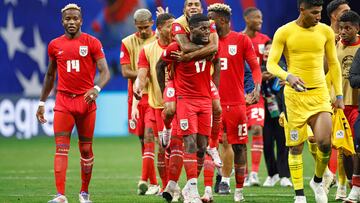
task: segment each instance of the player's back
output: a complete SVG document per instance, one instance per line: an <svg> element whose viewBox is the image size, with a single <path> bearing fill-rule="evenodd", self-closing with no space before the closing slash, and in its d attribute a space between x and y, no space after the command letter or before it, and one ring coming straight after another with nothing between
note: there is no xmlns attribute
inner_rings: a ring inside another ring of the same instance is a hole
<svg viewBox="0 0 360 203"><path fill-rule="evenodd" d="M245 61L244 50L244 46L253 46L250 44L246 45L246 37L249 43L251 43L249 39L244 34L231 31L229 34L222 38L219 38L219 50L218 57L220 58L221 70L219 89L220 96L222 105L226 105L245 104L244 91L244 65Z"/></svg>
<svg viewBox="0 0 360 203"><path fill-rule="evenodd" d="M104 57L104 55L100 41L94 37L83 32L80 36L74 39L71 39L63 35L55 39L50 42L48 50L50 59L56 61L58 74L58 83L57 90L74 94L83 94L94 86L94 79L96 71L96 60Z"/></svg>

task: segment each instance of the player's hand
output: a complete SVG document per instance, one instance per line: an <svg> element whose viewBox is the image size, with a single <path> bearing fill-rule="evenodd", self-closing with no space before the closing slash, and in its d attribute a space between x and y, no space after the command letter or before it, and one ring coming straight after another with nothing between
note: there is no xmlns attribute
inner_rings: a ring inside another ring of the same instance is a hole
<svg viewBox="0 0 360 203"><path fill-rule="evenodd" d="M142 98L143 92L142 88L140 86L140 82L137 78L134 83L133 88L134 97L138 100L140 100Z"/></svg>
<svg viewBox="0 0 360 203"><path fill-rule="evenodd" d="M39 106L37 111L36 116L39 122L42 124L46 123L47 121L44 116L45 108L44 106Z"/></svg>
<svg viewBox="0 0 360 203"><path fill-rule="evenodd" d="M183 62L187 62L191 60L191 59L190 55L183 53L185 52L179 51L172 51L171 53L171 57L178 61Z"/></svg>
<svg viewBox="0 0 360 203"><path fill-rule="evenodd" d="M287 78L287 80L292 88L296 90L294 91L300 92L302 92L306 91L306 87L303 85L305 84L303 80L300 78L291 74L289 74Z"/></svg>
<svg viewBox="0 0 360 203"><path fill-rule="evenodd" d="M287 81L281 80L280 79L279 83L281 87L285 86L286 82Z"/></svg>
<svg viewBox="0 0 360 203"><path fill-rule="evenodd" d="M84 99L87 104L89 104L93 102L97 99L99 93L97 89L93 88L89 90L84 94Z"/></svg>
<svg viewBox="0 0 360 203"><path fill-rule="evenodd" d="M168 7L165 8L165 10L161 7L157 7L156 15L157 17L161 14L166 13L170 12L169 11Z"/></svg>
<svg viewBox="0 0 360 203"><path fill-rule="evenodd" d="M262 80L265 81L270 80L275 77L274 76L274 75L267 71L264 71L262 74Z"/></svg>
<svg viewBox="0 0 360 203"><path fill-rule="evenodd" d="M246 94L245 97L246 104L248 105L252 104L253 101L251 100L253 99L251 95L252 94Z"/></svg>
<svg viewBox="0 0 360 203"><path fill-rule="evenodd" d="M337 98L335 102L333 104L334 108L339 109L343 109L343 111L345 107L344 104L343 99L341 98Z"/></svg>
<svg viewBox="0 0 360 203"><path fill-rule="evenodd" d="M252 102L254 103L258 103L260 98L260 91L259 91L255 89L254 89L252 93L251 94L252 98Z"/></svg>
<svg viewBox="0 0 360 203"><path fill-rule="evenodd" d="M132 108L131 115L131 119L135 122L137 122L137 119L139 119L139 111L137 107L136 108Z"/></svg>

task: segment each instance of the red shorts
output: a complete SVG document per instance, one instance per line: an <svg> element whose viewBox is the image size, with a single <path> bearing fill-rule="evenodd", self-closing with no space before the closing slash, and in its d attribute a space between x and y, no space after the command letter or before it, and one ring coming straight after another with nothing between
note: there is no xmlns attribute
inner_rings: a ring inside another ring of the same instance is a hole
<svg viewBox="0 0 360 203"><path fill-rule="evenodd" d="M353 137L355 137L354 126L354 125L359 114L358 111L358 106L356 105L345 105L344 113L346 118L347 118L348 121L352 132Z"/></svg>
<svg viewBox="0 0 360 203"><path fill-rule="evenodd" d="M259 101L259 102L255 104L248 105L246 108L246 112L248 120L248 126L249 128L254 125L259 125L263 127L264 125L265 114L264 99L261 95Z"/></svg>
<svg viewBox="0 0 360 203"><path fill-rule="evenodd" d="M212 100L219 99L220 99L220 98L217 87L216 86L211 79L210 83L211 91L211 96Z"/></svg>
<svg viewBox="0 0 360 203"><path fill-rule="evenodd" d="M164 127L164 123L162 117L162 113L163 109L157 109L151 108L152 110L152 116L153 126L154 136L157 137L158 137L158 132L163 131Z"/></svg>
<svg viewBox="0 0 360 203"><path fill-rule="evenodd" d="M177 134L179 135L202 134L200 135L210 136L211 132L211 127L212 105L212 99L203 98L199 99L200 98L180 98L178 97L176 102L177 104L177 120L179 126L177 130Z"/></svg>
<svg viewBox="0 0 360 203"><path fill-rule="evenodd" d="M80 137L84 137L92 139L94 131L96 116L96 103L94 102L87 104L84 99L84 95L78 95L70 94L59 91L57 92L54 110L55 112L53 125L55 134L60 133L67 132L71 133L75 124L76 124L77 130Z"/></svg>
<svg viewBox="0 0 360 203"><path fill-rule="evenodd" d="M228 142L230 144L246 144L248 140L247 126L246 107L245 105L232 105L230 106L226 105L222 105L222 119L221 132L220 134L226 133Z"/></svg>
<svg viewBox="0 0 360 203"><path fill-rule="evenodd" d="M152 128L154 121L152 110L148 103L148 95L144 94L139 103L137 109L138 107L139 113L139 117L136 122L131 119L131 108L132 104L128 104L128 125L129 133L139 136L143 136L145 127L147 127Z"/></svg>
<svg viewBox="0 0 360 203"><path fill-rule="evenodd" d="M163 99L165 103L168 102L175 102L176 100L175 93L175 89L173 80L169 80L166 85L163 95Z"/></svg>

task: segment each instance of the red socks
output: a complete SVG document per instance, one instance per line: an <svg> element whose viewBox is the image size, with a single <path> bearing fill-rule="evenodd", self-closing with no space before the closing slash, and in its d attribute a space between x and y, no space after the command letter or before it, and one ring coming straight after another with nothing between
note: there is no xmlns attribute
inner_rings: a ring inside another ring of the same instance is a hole
<svg viewBox="0 0 360 203"><path fill-rule="evenodd" d="M185 171L186 171L187 179L188 180L192 179L193 178L197 178L197 157L196 153L189 153L185 152L184 155L184 162L183 160Z"/></svg>
<svg viewBox="0 0 360 203"><path fill-rule="evenodd" d="M168 181L167 176L166 165L165 156L165 152L158 152L158 159L157 166L158 170L162 183L163 188L165 188L167 184L167 179Z"/></svg>
<svg viewBox="0 0 360 203"><path fill-rule="evenodd" d="M243 188L244 181L245 177L245 170L246 166L242 166L238 164L234 164L235 173L236 187L237 188Z"/></svg>
<svg viewBox="0 0 360 203"><path fill-rule="evenodd" d="M207 154L205 159L204 166L204 185L212 187L213 183L213 181L215 165L212 160L212 158L208 155Z"/></svg>
<svg viewBox="0 0 360 203"><path fill-rule="evenodd" d="M150 184L158 185L157 184L156 173L155 169L154 158L155 154L154 153L155 149L155 145L154 142L150 142L148 143L144 143L144 152L142 158L142 180L147 182L148 179L150 179Z"/></svg>
<svg viewBox="0 0 360 203"><path fill-rule="evenodd" d="M263 137L260 135L253 135L252 140L251 152L252 164L252 170L250 171L257 172L259 171L259 167L263 150Z"/></svg>
<svg viewBox="0 0 360 203"><path fill-rule="evenodd" d="M169 180L171 180L175 182L177 182L181 173L182 168L183 164L183 158L184 154L183 150L183 143L182 138L174 137L171 138L170 146L171 154L170 152L169 168L168 172L169 176Z"/></svg>
<svg viewBox="0 0 360 203"><path fill-rule="evenodd" d="M92 174L93 162L94 158L92 148L92 142L79 142L79 147L81 156L81 160L80 162L81 166L81 170L82 186L80 192L82 192L83 191L88 193L88 188L91 178Z"/></svg>
<svg viewBox="0 0 360 203"><path fill-rule="evenodd" d="M66 172L68 164L68 154L70 146L70 137L68 136L55 136L56 150L54 161L54 172L57 191L57 193L65 195L65 190Z"/></svg>

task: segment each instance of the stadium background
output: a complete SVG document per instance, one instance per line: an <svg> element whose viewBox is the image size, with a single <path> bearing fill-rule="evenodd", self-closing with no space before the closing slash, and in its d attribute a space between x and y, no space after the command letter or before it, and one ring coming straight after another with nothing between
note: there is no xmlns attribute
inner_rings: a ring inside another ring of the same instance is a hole
<svg viewBox="0 0 360 203"><path fill-rule="evenodd" d="M35 117L39 95L41 90L43 78L47 68L48 59L47 54L47 45L51 39L63 34L60 11L63 6L73 1L82 7L84 20L83 31L95 35L102 41L106 55L112 74L112 78L110 82L102 92L98 100L98 116L95 132L96 136L127 136L127 104L126 99L127 81L121 77L119 65L119 52L121 39L135 31L133 24L132 15L136 8L148 7L154 14L157 6L168 6L171 12L176 16L181 16L183 5L183 0L134 0L130 1L120 0L75 0L71 1L29 0L0 0L0 56L1 66L0 83L0 136L7 137L16 137L20 139L27 139L40 135L52 136L52 107L54 103L53 99L48 99L47 106L49 123L42 126L39 125ZM271 36L278 27L298 16L295 0L205 0L203 6L216 2L224 2L230 5L233 11L232 26L236 31L244 30L244 22L242 16L242 11L249 6L255 6L261 9L263 13L263 32ZM328 19L324 14L323 21L328 23Z"/></svg>

